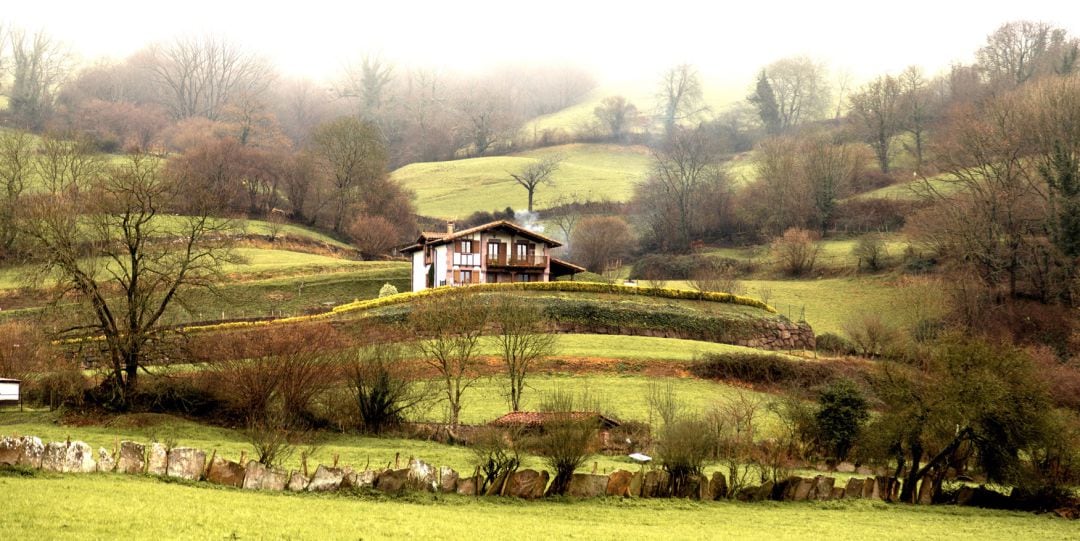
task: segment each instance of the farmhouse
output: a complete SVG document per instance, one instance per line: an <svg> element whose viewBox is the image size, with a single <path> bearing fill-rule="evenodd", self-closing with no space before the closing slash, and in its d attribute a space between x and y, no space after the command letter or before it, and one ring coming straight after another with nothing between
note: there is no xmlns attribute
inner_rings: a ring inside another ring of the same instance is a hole
<svg viewBox="0 0 1080 541"><path fill-rule="evenodd" d="M401 250L404 254L412 254L412 291L419 291L427 288L485 283L546 282L561 276L571 276L586 269L550 256L550 250L563 245L557 241L508 221L502 220L455 232L453 222L449 222L445 233L423 232L416 243Z"/></svg>

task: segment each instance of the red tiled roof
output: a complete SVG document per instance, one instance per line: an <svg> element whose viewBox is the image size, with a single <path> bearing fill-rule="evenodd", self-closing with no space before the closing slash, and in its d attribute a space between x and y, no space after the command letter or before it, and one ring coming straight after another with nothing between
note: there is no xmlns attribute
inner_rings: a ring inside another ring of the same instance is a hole
<svg viewBox="0 0 1080 541"><path fill-rule="evenodd" d="M488 424L502 426L515 426L538 427L553 419L561 419L568 416L572 419L579 420L596 419L600 424L610 426L620 426L618 422L601 414L594 412L534 412L518 411L508 413L494 420Z"/></svg>

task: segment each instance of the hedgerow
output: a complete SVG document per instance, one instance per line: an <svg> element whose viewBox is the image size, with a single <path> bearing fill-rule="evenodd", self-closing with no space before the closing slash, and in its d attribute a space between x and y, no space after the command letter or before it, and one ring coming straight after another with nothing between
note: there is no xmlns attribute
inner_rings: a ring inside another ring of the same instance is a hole
<svg viewBox="0 0 1080 541"><path fill-rule="evenodd" d="M609 294L703 301L747 306L775 313L775 309L759 300L727 293L666 288L650 288L591 282L555 281L503 284L478 284L462 287L446 287L427 289L416 292L408 292L371 299L359 300L337 306L327 312L268 320L243 321L183 327L183 331L190 333L254 328L266 326L299 323L329 319L345 313L368 310L437 297L490 292L523 291ZM64 344L88 340L101 339L99 337L65 340ZM645 312L640 312L644 317L650 316Z"/></svg>

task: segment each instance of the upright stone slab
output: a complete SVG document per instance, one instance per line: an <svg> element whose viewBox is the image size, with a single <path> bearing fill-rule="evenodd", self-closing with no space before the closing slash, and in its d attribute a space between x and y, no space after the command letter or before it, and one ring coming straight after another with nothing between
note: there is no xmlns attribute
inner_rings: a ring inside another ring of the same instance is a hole
<svg viewBox="0 0 1080 541"><path fill-rule="evenodd" d="M243 487L245 475L245 470L244 466L236 462L226 460L218 456L214 456L207 472L207 481L215 484L239 488Z"/></svg>
<svg viewBox="0 0 1080 541"><path fill-rule="evenodd" d="M45 445L40 468L45 471L60 473L64 471L64 465L67 446L67 442L51 442Z"/></svg>
<svg viewBox="0 0 1080 541"><path fill-rule="evenodd" d="M374 484L374 488L383 492L392 493L402 492L406 488L406 484L408 480L408 469L402 469L398 470L386 470L379 473Z"/></svg>
<svg viewBox="0 0 1080 541"><path fill-rule="evenodd" d="M323 465L319 465L307 486L306 490L313 492L322 492L335 491L339 489L345 476L345 470L338 468L327 467Z"/></svg>
<svg viewBox="0 0 1080 541"><path fill-rule="evenodd" d="M199 480L202 476L205 467L206 459L205 452L199 449L183 447L178 447L169 450L167 457L167 476L189 480Z"/></svg>
<svg viewBox="0 0 1080 541"><path fill-rule="evenodd" d="M40 438L33 436L23 436L18 440L19 456L17 465L29 467L37 469L42 467L42 463L45 451L45 446Z"/></svg>
<svg viewBox="0 0 1080 541"><path fill-rule="evenodd" d="M93 450L89 445L81 441L74 441L67 445L64 458L64 472L77 473L91 473L97 470L97 464L93 457Z"/></svg>
<svg viewBox="0 0 1080 541"><path fill-rule="evenodd" d="M280 491L284 490L287 480L287 473L273 468L269 468L258 462L253 460L248 462L245 468L245 475L243 485L245 489L257 490Z"/></svg>
<svg viewBox="0 0 1080 541"><path fill-rule="evenodd" d="M132 474L140 474L145 472L147 464L146 457L146 447L142 444L130 441L122 441L120 449L120 457L117 463L117 470L119 473Z"/></svg>
<svg viewBox="0 0 1080 541"><path fill-rule="evenodd" d="M356 472L350 482L354 488L370 488L374 485L378 472L371 470L363 470L365 471Z"/></svg>
<svg viewBox="0 0 1080 541"><path fill-rule="evenodd" d="M452 493L455 491L459 477L459 473L449 467L443 466L439 468L438 485L439 492L446 493Z"/></svg>
<svg viewBox="0 0 1080 541"><path fill-rule="evenodd" d="M416 490L434 492L438 486L437 473L435 468L429 464L420 460L414 459L410 459L408 466L408 482L409 488Z"/></svg>
<svg viewBox="0 0 1080 541"><path fill-rule="evenodd" d="M287 490L293 492L301 492L305 490L309 484L309 480L300 471L294 471L290 477L287 486Z"/></svg>
<svg viewBox="0 0 1080 541"><path fill-rule="evenodd" d="M660 470L649 470L644 476L642 488L642 496L651 498L660 497L666 497L669 483L669 477L666 471Z"/></svg>
<svg viewBox="0 0 1080 541"><path fill-rule="evenodd" d="M844 491L844 497L848 499L857 498L861 498L863 489L863 480L858 478L853 477L848 479Z"/></svg>
<svg viewBox="0 0 1080 541"><path fill-rule="evenodd" d="M575 473L571 479L566 495L581 498L589 498L601 496L605 494L608 480L607 476L602 475L584 474L579 474Z"/></svg>
<svg viewBox="0 0 1080 541"><path fill-rule="evenodd" d="M543 497L549 480L549 473L545 471L540 472L530 469L516 471L507 478L507 480L503 491L503 495L525 499L535 499Z"/></svg>
<svg viewBox="0 0 1080 541"><path fill-rule="evenodd" d="M712 476L709 483L709 487L710 499L715 501L725 498L727 494L727 483L723 472L715 471Z"/></svg>
<svg viewBox="0 0 1080 541"><path fill-rule="evenodd" d="M827 500L831 499L835 482L835 478L826 476L816 476L815 481L814 497L818 500Z"/></svg>
<svg viewBox="0 0 1080 541"><path fill-rule="evenodd" d="M845 495L845 487L838 486L834 486L832 489L831 495L829 499L835 500L844 499Z"/></svg>
<svg viewBox="0 0 1080 541"><path fill-rule="evenodd" d="M606 490L606 495L610 496L625 497L630 497L630 484L634 474L625 470L617 470L608 476L608 482Z"/></svg>
<svg viewBox="0 0 1080 541"><path fill-rule="evenodd" d="M475 477L469 476L471 477L460 478L456 486L456 493L460 495L471 496L475 496L477 492L477 483Z"/></svg>
<svg viewBox="0 0 1080 541"><path fill-rule="evenodd" d="M115 471L116 467L116 461L114 455L110 453L104 448L99 448L98 452L97 467L97 472L108 473Z"/></svg>
<svg viewBox="0 0 1080 541"><path fill-rule="evenodd" d="M863 479L863 490L862 497L865 499L876 499L877 487L876 479L872 477Z"/></svg>
<svg viewBox="0 0 1080 541"><path fill-rule="evenodd" d="M809 499L816 484L815 479L805 478L799 477L794 492L792 499L794 501L804 501Z"/></svg>
<svg viewBox="0 0 1080 541"><path fill-rule="evenodd" d="M923 477L919 485L918 496L918 504L925 505L930 505L933 503L934 483L933 477L928 475Z"/></svg>
<svg viewBox="0 0 1080 541"><path fill-rule="evenodd" d="M18 441L14 438L4 436L6 437L0 438L0 465L6 465L13 466L17 464L20 456L20 449Z"/></svg>
<svg viewBox="0 0 1080 541"><path fill-rule="evenodd" d="M150 447L147 460L147 473L153 475L163 476L167 474L168 464L168 452L165 446L157 442L153 442Z"/></svg>
<svg viewBox="0 0 1080 541"><path fill-rule="evenodd" d="M642 497L644 474L640 471L633 474L630 482L629 491L631 497Z"/></svg>

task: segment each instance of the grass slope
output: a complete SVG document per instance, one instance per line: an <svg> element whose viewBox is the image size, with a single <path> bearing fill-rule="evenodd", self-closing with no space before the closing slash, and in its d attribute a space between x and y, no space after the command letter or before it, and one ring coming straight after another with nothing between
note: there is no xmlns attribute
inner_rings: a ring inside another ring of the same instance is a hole
<svg viewBox="0 0 1080 541"><path fill-rule="evenodd" d="M535 150L509 156L486 157L452 161L410 164L395 171L392 176L417 194L418 210L420 214L445 218L460 218L479 210L488 211L510 207L523 210L527 204L527 192L510 177L509 172L516 172L538 159L553 154L563 155L564 161L553 177L554 184L537 188L534 206L539 209L549 206L562 195L572 195L581 200L594 199L628 200L632 194L634 184L641 180L648 168L650 158L646 148L608 145L572 144Z"/></svg>
<svg viewBox="0 0 1080 541"><path fill-rule="evenodd" d="M453 539L701 539L722 536L737 539L923 539L934 540L1033 539L1046 540L1075 538L1075 523L1029 514L964 508L891 505L861 500L757 504L637 499L564 500L527 502L505 498L479 498L417 494L399 499L374 494L361 496L276 493L262 493L171 482L140 476L103 475L18 477L0 475L0 493L19 496L8 500L4 522L5 538L92 539Z"/></svg>

